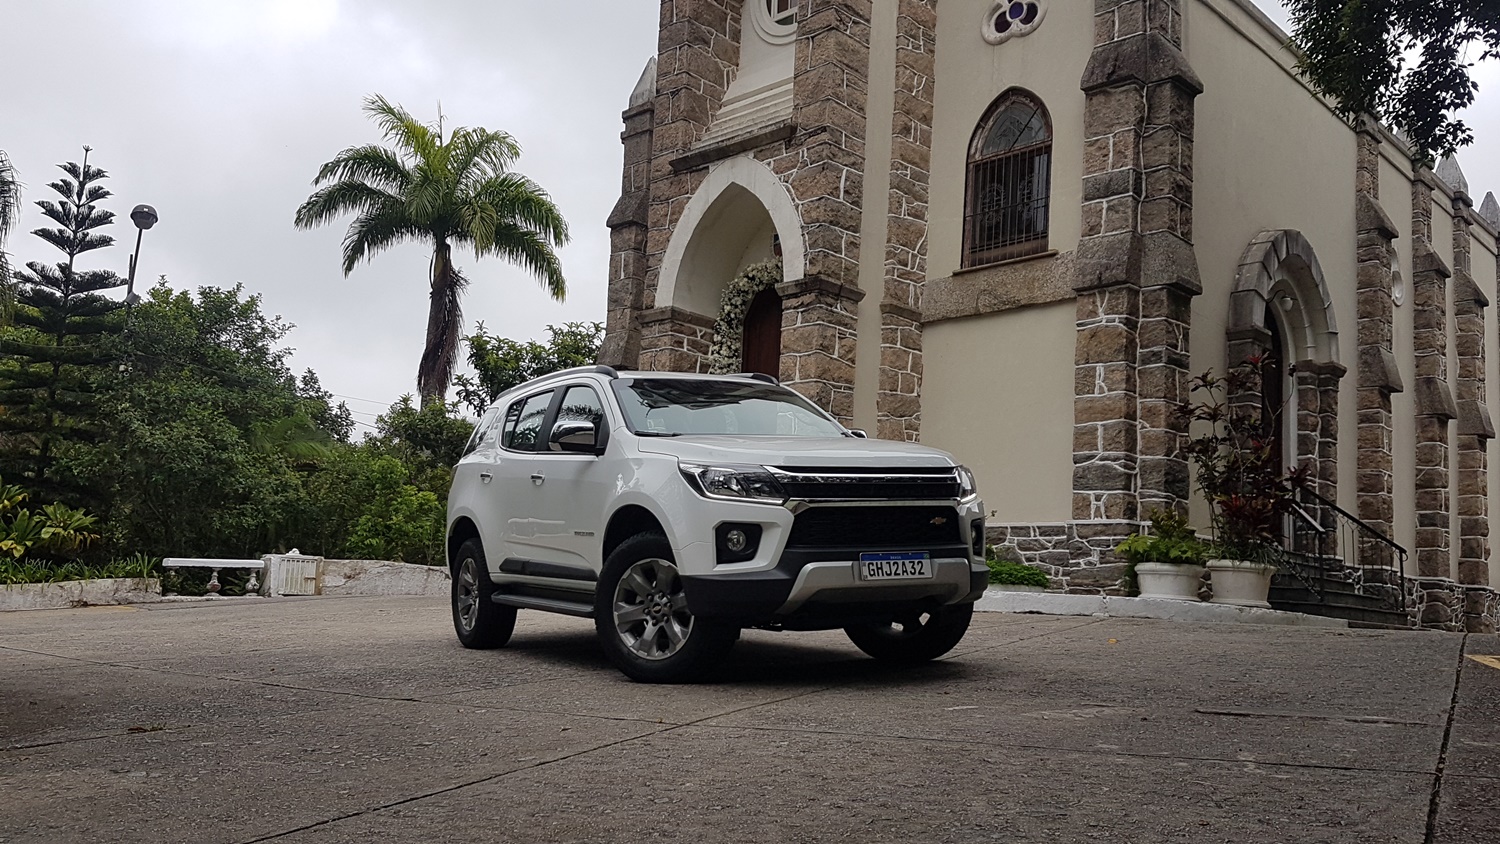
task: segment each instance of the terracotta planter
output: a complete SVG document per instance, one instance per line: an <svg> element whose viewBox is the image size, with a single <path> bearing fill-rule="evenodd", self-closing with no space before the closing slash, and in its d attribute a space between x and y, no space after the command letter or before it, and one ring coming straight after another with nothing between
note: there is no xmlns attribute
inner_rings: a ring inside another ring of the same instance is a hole
<svg viewBox="0 0 1500 844"><path fill-rule="evenodd" d="M1212 585L1213 603L1262 608L1270 608L1268 597L1272 577L1276 569L1274 565L1238 560L1210 560L1207 564Z"/></svg>
<svg viewBox="0 0 1500 844"><path fill-rule="evenodd" d="M1143 598L1154 598L1197 602L1199 598L1199 591L1203 566L1151 562L1142 562L1135 565L1135 572L1139 589L1139 596Z"/></svg>

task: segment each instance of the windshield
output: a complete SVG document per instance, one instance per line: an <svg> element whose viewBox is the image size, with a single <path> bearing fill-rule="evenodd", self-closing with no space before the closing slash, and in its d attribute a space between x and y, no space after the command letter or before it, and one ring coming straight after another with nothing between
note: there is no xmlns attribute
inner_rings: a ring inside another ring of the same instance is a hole
<svg viewBox="0 0 1500 844"><path fill-rule="evenodd" d="M711 435L816 437L835 437L844 435L844 429L798 394L786 388L764 383L708 380L635 378L614 380L614 388L632 433L648 436Z"/></svg>

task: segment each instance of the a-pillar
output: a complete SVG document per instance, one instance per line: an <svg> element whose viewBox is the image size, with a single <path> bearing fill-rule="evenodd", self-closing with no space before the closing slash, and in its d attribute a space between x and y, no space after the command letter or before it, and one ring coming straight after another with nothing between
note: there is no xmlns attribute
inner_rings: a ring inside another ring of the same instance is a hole
<svg viewBox="0 0 1500 844"><path fill-rule="evenodd" d="M1417 413L1415 457L1416 561L1420 577L1451 577L1450 444L1449 423L1457 414L1449 382L1447 328L1449 309L1447 287L1452 271L1431 246L1432 195L1436 187L1433 172L1422 167L1413 182L1413 342Z"/></svg>

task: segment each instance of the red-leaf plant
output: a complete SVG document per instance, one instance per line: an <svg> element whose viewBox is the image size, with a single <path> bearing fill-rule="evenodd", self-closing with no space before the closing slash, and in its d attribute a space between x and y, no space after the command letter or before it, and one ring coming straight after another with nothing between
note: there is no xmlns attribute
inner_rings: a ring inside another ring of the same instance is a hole
<svg viewBox="0 0 1500 844"><path fill-rule="evenodd" d="M1283 408L1271 408L1267 419L1261 402L1264 359L1257 355L1232 368L1221 378L1209 371L1191 380L1191 394L1199 399L1182 405L1178 412L1194 423L1207 424L1207 431L1190 439L1185 450L1196 468L1197 484L1211 507L1214 556L1220 558L1275 563L1281 546L1284 518L1295 509L1297 492L1307 485L1309 472L1302 466L1283 473L1277 453L1281 443L1272 433L1278 429Z"/></svg>

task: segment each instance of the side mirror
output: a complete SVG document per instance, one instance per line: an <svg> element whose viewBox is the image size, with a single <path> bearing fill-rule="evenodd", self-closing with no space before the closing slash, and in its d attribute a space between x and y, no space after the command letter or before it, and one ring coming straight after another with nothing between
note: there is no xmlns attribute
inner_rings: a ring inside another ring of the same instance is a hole
<svg viewBox="0 0 1500 844"><path fill-rule="evenodd" d="M554 424L550 437L549 447L551 451L558 452L589 453L597 455L597 430L593 421L579 420L560 420Z"/></svg>
<svg viewBox="0 0 1500 844"><path fill-rule="evenodd" d="M868 438L867 432L862 429L849 429L849 433L856 438L864 439Z"/></svg>

